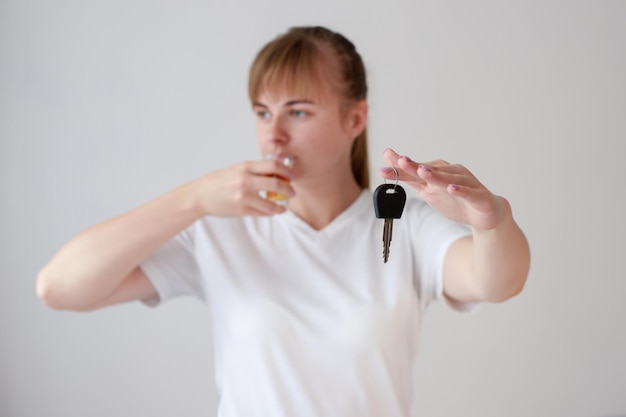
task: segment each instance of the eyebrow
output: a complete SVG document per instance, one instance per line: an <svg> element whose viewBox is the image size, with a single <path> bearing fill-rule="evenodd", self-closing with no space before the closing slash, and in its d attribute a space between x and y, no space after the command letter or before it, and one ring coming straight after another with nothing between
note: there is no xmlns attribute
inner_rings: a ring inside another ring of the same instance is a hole
<svg viewBox="0 0 626 417"><path fill-rule="evenodd" d="M298 99L294 100L291 100L285 103L284 107L300 104L315 104L314 101L306 99ZM260 107L267 108L268 106L260 102L254 102L252 103L253 107Z"/></svg>

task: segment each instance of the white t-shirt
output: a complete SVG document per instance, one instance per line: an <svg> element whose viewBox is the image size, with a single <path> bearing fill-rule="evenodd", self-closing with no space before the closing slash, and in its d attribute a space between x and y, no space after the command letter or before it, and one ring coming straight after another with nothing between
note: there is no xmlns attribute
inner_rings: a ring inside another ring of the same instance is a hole
<svg viewBox="0 0 626 417"><path fill-rule="evenodd" d="M382 261L382 220L375 218L371 192L365 189L356 201L324 229L317 231L291 212L269 217L202 218L166 244L142 264L142 268L157 290L159 299L145 301L150 305L181 295L194 295L206 302L210 310L214 336L216 381L220 396L218 415L222 417L315 417L330 416L353 417L405 417L410 415L413 385L412 377L419 336L420 320L427 305L442 294L442 268L447 249L456 239L469 234L468 228L448 220L415 197L408 197L402 218L395 220L389 262Z"/></svg>

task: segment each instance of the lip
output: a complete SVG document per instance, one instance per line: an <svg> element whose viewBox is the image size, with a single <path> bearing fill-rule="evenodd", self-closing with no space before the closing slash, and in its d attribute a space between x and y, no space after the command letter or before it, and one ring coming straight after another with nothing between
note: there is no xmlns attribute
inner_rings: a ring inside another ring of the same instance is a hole
<svg viewBox="0 0 626 417"><path fill-rule="evenodd" d="M279 153L273 153L267 154L267 157L280 161L290 160L295 162L298 158L293 154L285 152L281 152Z"/></svg>
<svg viewBox="0 0 626 417"><path fill-rule="evenodd" d="M263 157L266 159L271 159L277 161L283 165L288 167L288 168L292 169L294 164L297 159L298 158L294 155L289 153L283 152L275 154L267 154Z"/></svg>

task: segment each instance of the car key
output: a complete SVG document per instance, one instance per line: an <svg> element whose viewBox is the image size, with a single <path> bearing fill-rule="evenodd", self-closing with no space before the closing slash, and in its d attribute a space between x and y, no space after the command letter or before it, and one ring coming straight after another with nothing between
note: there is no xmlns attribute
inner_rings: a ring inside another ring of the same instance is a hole
<svg viewBox="0 0 626 417"><path fill-rule="evenodd" d="M384 263L387 263L389 257L390 245L392 239L393 219L400 219L406 202L406 194L403 188L397 184L383 184L377 187L373 195L375 213L376 217L384 219L383 232L383 257Z"/></svg>

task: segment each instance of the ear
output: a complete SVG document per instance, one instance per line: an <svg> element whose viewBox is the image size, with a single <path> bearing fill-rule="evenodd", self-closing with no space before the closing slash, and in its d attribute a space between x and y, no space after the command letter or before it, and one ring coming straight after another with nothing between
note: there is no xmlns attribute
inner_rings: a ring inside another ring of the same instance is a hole
<svg viewBox="0 0 626 417"><path fill-rule="evenodd" d="M351 109L349 113L348 122L348 127L352 135L353 139L360 135L364 130L366 128L368 115L368 105L367 101L363 99L356 102Z"/></svg>

